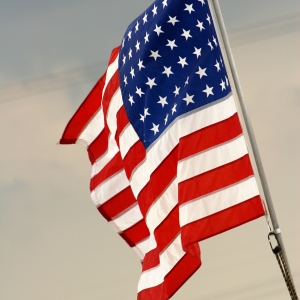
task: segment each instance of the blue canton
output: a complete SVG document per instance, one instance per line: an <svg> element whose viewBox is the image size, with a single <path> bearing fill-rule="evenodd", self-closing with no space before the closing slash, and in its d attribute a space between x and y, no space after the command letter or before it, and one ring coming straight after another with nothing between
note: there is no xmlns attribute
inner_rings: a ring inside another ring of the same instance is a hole
<svg viewBox="0 0 300 300"><path fill-rule="evenodd" d="M178 116L218 100L228 95L231 91L216 33L208 5L205 0L157 0L128 27L123 39L119 56L120 85L124 104L129 120L146 148L152 144Z"/></svg>

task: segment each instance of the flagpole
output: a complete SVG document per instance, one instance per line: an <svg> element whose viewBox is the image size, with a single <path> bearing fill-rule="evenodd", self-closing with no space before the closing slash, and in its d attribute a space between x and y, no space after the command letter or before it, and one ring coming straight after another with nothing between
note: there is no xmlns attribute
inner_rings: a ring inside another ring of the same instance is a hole
<svg viewBox="0 0 300 300"><path fill-rule="evenodd" d="M283 256L286 262L286 264L292 280L293 281L290 267L288 261L283 241L281 232L275 211L270 192L268 185L256 141L251 123L249 118L244 100L244 98L238 76L233 57L225 27L220 7L218 0L211 0L217 20L219 27L220 34L222 38L224 44L225 52L227 55L228 62L232 77L235 87L242 115L243 120L245 124L248 135L249 140L252 150L254 159L256 163L257 170L260 178L261 184L267 205L270 217L273 227L273 233L275 234L280 246L281 246Z"/></svg>

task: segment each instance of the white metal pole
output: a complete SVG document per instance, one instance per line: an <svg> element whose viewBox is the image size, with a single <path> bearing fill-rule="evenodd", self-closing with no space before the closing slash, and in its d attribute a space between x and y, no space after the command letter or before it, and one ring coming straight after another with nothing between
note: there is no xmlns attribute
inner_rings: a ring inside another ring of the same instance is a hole
<svg viewBox="0 0 300 300"><path fill-rule="evenodd" d="M241 87L236 69L225 26L221 12L220 6L218 0L211 0L214 8L215 14L219 28L220 33L224 46L228 60L229 66L236 90L240 107L243 120L245 124L253 154L257 169L260 179L262 187L273 228L275 234L281 247L283 256L286 262L287 267L290 274L291 279L293 280L291 270L288 261L279 225L276 215L269 188L267 182L261 159L252 127L247 111Z"/></svg>

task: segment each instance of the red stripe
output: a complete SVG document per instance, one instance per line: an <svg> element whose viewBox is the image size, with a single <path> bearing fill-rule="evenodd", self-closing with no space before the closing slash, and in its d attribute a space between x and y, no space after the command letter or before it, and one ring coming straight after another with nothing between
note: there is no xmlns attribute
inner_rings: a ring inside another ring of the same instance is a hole
<svg viewBox="0 0 300 300"><path fill-rule="evenodd" d="M117 129L115 139L119 147L119 137L121 133L124 129L129 123L129 122L126 111L124 106L122 106L119 110L116 117L117 121Z"/></svg>
<svg viewBox="0 0 300 300"><path fill-rule="evenodd" d="M177 204L174 208L162 222L155 230L154 232L157 244L157 247L161 253L170 243L171 243L178 234L180 232L179 215L178 205Z"/></svg>
<svg viewBox="0 0 300 300"><path fill-rule="evenodd" d="M177 172L177 167L178 147L176 146L151 175L150 181L147 184L142 190L138 196L138 200L142 214L145 216L148 210L153 203L162 193L166 189L170 183L175 177Z"/></svg>
<svg viewBox="0 0 300 300"><path fill-rule="evenodd" d="M159 259L158 255L166 249L176 237L180 232L181 230L179 222L179 210L177 204L173 209L159 225L154 231L154 235L157 243L157 247L153 250L146 254L143 265L143 271L154 267L158 265ZM188 250L192 252L192 249Z"/></svg>
<svg viewBox="0 0 300 300"><path fill-rule="evenodd" d="M177 205L168 215L162 222L154 231L154 235L157 243L157 247L146 254L144 259L143 266L143 271L150 269L158 265L159 261L159 255L176 237L180 233L179 216L179 211Z"/></svg>
<svg viewBox="0 0 300 300"><path fill-rule="evenodd" d="M168 215L155 230L154 233L157 244L157 247L153 250L146 254L143 264L143 271L153 268L159 264L159 253L162 253L172 242L181 231L179 220L179 210L177 204L172 211ZM189 249L190 254L198 255L197 253L193 253L193 248Z"/></svg>
<svg viewBox="0 0 300 300"><path fill-rule="evenodd" d="M108 65L112 64L114 62L118 55L120 50L120 46L118 46L114 48L111 53L109 60Z"/></svg>
<svg viewBox="0 0 300 300"><path fill-rule="evenodd" d="M260 217L264 215L264 211L261 202L260 196L257 196L246 201L226 209L204 218L188 224L182 227L182 243L185 247L190 244L198 242L236 227L255 219Z"/></svg>
<svg viewBox="0 0 300 300"><path fill-rule="evenodd" d="M134 247L135 245L149 237L149 230L143 218L142 220L137 223L128 229L121 233L120 234L121 237L128 243L130 247Z"/></svg>
<svg viewBox="0 0 300 300"><path fill-rule="evenodd" d="M134 196L130 187L127 187L127 188L123 190L119 193L110 199L98 208L99 212L109 221L136 203L136 200Z"/></svg>
<svg viewBox="0 0 300 300"><path fill-rule="evenodd" d="M168 288L168 298L171 298L186 281L198 270L201 265L200 253L200 249L198 244L192 245L190 250L193 255L187 253L165 277L165 283Z"/></svg>
<svg viewBox="0 0 300 300"><path fill-rule="evenodd" d="M127 177L130 178L133 171L145 158L146 156L146 151L144 146L140 140L138 140L129 150L123 160L124 162L124 167Z"/></svg>
<svg viewBox="0 0 300 300"><path fill-rule="evenodd" d="M62 144L71 144L75 143L81 133L86 126L100 108L101 104L102 96L102 92L105 82L106 77L106 73L99 79L99 80L84 101L77 110L73 116L68 123L65 129L61 139L59 143Z"/></svg>
<svg viewBox="0 0 300 300"><path fill-rule="evenodd" d="M196 243L194 247L194 251L199 255L195 256L187 254L182 257L182 258L166 276L163 283L157 286L146 289L138 293L138 300L147 300L151 299L160 300L166 300L172 297L181 286L196 272L201 265L199 248Z"/></svg>
<svg viewBox="0 0 300 300"><path fill-rule="evenodd" d="M107 118L107 112L111 101L113 96L116 92L119 87L119 72L120 71L116 70L106 87L106 88L104 92L102 104L105 121L106 124Z"/></svg>
<svg viewBox="0 0 300 300"><path fill-rule="evenodd" d="M179 148L177 145L152 174L150 180L140 193L138 199L143 215L145 215L155 199L157 198L168 185L171 180L177 175L177 168L178 156L182 159L205 149L214 146L218 143L221 143L240 134L241 130L240 124L236 113L233 117L208 127L180 139ZM208 138L208 142L203 141L204 147L201 143L195 142L196 138L201 140ZM225 132L226 138L218 137ZM126 171L127 167L124 163Z"/></svg>
<svg viewBox="0 0 300 300"><path fill-rule="evenodd" d="M151 180L143 189L139 195L138 199L141 211L144 216L147 214L148 210L153 203L173 181L177 171L177 146L172 151L151 175ZM159 260L159 253L163 251L174 239L180 231L178 211L178 206L177 205L154 231L155 238L157 243L157 248L146 254L143 264L143 271L147 270L156 266Z"/></svg>
<svg viewBox="0 0 300 300"><path fill-rule="evenodd" d="M123 168L123 162L119 151L105 166L100 172L93 177L91 178L90 185L90 190L92 191L104 181L116 173L122 170Z"/></svg>
<svg viewBox="0 0 300 300"><path fill-rule="evenodd" d="M204 173L179 183L178 188L179 199L179 203L182 204L191 200L197 198L233 184L240 181L253 175L253 171L250 160L249 155L245 155L237 160Z"/></svg>
<svg viewBox="0 0 300 300"><path fill-rule="evenodd" d="M197 131L190 134L180 139L179 148L179 161L194 154L210 148L217 145L228 141L242 134L242 130L237 114L234 114L233 116L227 119L209 126Z"/></svg>
<svg viewBox="0 0 300 300"><path fill-rule="evenodd" d="M159 260L159 252L158 248L156 248L146 253L146 254L143 261L142 267L142 271L145 271L155 267L159 265L160 261Z"/></svg>
<svg viewBox="0 0 300 300"><path fill-rule="evenodd" d="M93 142L89 145L88 149L88 153L91 164L94 164L97 159L98 159L107 151L108 147L108 141L110 132L108 128L106 126Z"/></svg>

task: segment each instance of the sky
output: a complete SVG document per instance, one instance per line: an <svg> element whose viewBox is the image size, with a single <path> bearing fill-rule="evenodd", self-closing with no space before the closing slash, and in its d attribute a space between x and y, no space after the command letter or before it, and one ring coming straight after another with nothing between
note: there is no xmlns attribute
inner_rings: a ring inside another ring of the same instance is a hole
<svg viewBox="0 0 300 300"><path fill-rule="evenodd" d="M124 300L135 299L141 265L133 252L113 230L98 212L90 198L89 183L91 169L86 150L81 146L61 146L57 144L68 121L104 71L112 48L119 45L127 26L153 1L79 0L48 1L42 0L0 0L0 198L0 298L6 300L95 300ZM220 0L221 7L240 81L266 175L298 294L300 293L300 220L299 209L300 187L299 137L300 87L299 55L300 49L300 2L296 0ZM171 299L202 300L269 299L275 300L290 299L279 268L267 240L268 229L264 217L202 242L201 247L203 265Z"/></svg>

